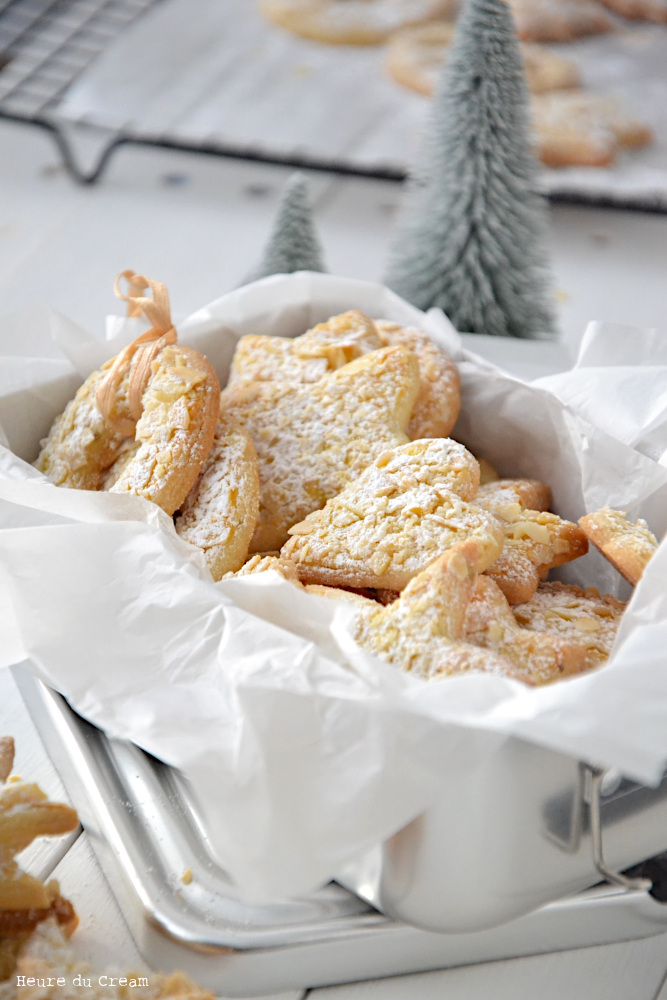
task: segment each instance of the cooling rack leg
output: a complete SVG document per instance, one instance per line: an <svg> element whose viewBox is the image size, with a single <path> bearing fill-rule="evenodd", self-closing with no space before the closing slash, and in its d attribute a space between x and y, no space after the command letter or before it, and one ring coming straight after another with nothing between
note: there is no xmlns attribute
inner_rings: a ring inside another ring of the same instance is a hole
<svg viewBox="0 0 667 1000"><path fill-rule="evenodd" d="M47 120L41 119L34 122L52 133L65 167L72 178L81 185L92 185L101 178L114 152L127 141L121 134L98 129L69 128ZM85 159L87 166L81 162Z"/></svg>

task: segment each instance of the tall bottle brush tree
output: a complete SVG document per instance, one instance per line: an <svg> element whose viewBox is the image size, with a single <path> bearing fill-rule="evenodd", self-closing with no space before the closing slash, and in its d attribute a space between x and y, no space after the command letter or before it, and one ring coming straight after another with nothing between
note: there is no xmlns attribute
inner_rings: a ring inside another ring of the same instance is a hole
<svg viewBox="0 0 667 1000"><path fill-rule="evenodd" d="M307 181L304 175L296 173L292 176L288 182L270 235L259 266L252 278L256 279L274 274L284 274L302 270L317 271L321 272L325 270L321 245L315 229Z"/></svg>
<svg viewBox="0 0 667 1000"><path fill-rule="evenodd" d="M554 329L553 312L549 300L549 275L544 247L547 220L545 204L537 192L538 168L530 146L529 98L520 50L510 10L504 0L467 0L461 13L449 56L436 92L430 130L422 145L422 152L398 227L386 281L396 292L420 308L441 307L460 331L529 338L552 335Z"/></svg>

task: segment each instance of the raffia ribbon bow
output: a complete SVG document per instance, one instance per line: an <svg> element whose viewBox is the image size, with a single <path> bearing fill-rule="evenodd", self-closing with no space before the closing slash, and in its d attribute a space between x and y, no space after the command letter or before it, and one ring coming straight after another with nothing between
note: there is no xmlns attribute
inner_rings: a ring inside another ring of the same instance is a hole
<svg viewBox="0 0 667 1000"><path fill-rule="evenodd" d="M152 325L150 329L137 338L118 354L96 393L96 402L104 418L124 437L134 436L136 423L142 412L142 398L151 373L151 365L156 356L166 345L176 343L177 334L171 320L168 292L165 285L127 269L119 274L115 282L114 289L116 296L128 303L127 317L138 317L143 313ZM127 407L132 419L115 413L118 389L128 370L127 395ZM120 288L120 280L125 278L129 287L128 293L123 293ZM150 289L152 298L142 295L146 289Z"/></svg>

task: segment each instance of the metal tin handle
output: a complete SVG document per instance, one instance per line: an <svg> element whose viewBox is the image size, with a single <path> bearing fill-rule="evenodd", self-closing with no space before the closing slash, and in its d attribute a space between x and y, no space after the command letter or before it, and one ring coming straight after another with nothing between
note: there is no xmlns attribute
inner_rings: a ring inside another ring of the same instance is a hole
<svg viewBox="0 0 667 1000"><path fill-rule="evenodd" d="M590 826L593 861L598 872L605 880L628 891L649 891L652 887L652 881L642 878L629 878L607 866L604 860L601 812L602 785L606 774L604 770L585 765L584 769L585 781L585 796L589 809Z"/></svg>

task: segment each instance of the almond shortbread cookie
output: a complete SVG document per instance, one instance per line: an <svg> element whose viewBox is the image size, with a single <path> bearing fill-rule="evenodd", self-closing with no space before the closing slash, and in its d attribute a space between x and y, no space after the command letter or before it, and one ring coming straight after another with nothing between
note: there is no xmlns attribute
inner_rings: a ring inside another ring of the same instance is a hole
<svg viewBox="0 0 667 1000"><path fill-rule="evenodd" d="M35 466L58 486L96 490L107 487L115 492L132 492L151 500L170 514L181 504L195 480L212 443L217 417L218 378L206 357L191 349L177 346L177 334L171 320L168 292L163 284L126 270L116 278L115 293L128 302L128 316L144 315L153 325L87 379L49 431ZM118 284L123 277L130 285L130 294L122 293ZM140 443L133 453L132 439ZM152 298L141 294L150 288Z"/></svg>
<svg viewBox="0 0 667 1000"><path fill-rule="evenodd" d="M399 591L441 553L467 538L477 539L479 563L484 570L496 560L502 548L503 528L494 516L468 502L475 494L479 475L476 460L463 446L449 439L434 438L417 441L382 454L339 494L327 502L326 506L290 529L291 538L281 551L282 555L295 561L302 582L348 587L366 587Z"/></svg>
<svg viewBox="0 0 667 1000"><path fill-rule="evenodd" d="M418 359L420 380L419 392L408 427L408 435L413 440L432 437L447 437L453 429L459 414L461 402L460 379L457 367L446 352L421 331L411 327L403 327L388 320L376 320L376 327L381 340L386 346L402 346L412 351Z"/></svg>
<svg viewBox="0 0 667 1000"><path fill-rule="evenodd" d="M120 477L124 470L135 457L141 443L133 438L127 438L122 444L114 462L104 473L100 482L100 487L101 491L110 490Z"/></svg>
<svg viewBox="0 0 667 1000"><path fill-rule="evenodd" d="M249 575L253 575L269 571L274 571L296 585L301 586L296 567L292 562L277 555L265 555L257 553L246 561L239 570L225 574L225 578L239 577Z"/></svg>
<svg viewBox="0 0 667 1000"><path fill-rule="evenodd" d="M397 82L410 89L428 96L433 93L454 35L454 26L446 22L438 21L401 30L391 37L387 51L386 66L389 73ZM524 43L521 47L528 87L532 94L575 87L580 84L580 74L574 63L539 45Z"/></svg>
<svg viewBox="0 0 667 1000"><path fill-rule="evenodd" d="M365 354L386 346L401 346L413 352L419 364L420 386L408 429L408 435L412 440L424 437L447 436L455 424L460 408L460 381L457 367L446 353L419 329L406 328L387 320L373 321L357 309L333 317L294 339L263 336L245 336L239 341L232 364L228 386L235 386L242 382L260 381L313 382Z"/></svg>
<svg viewBox="0 0 667 1000"><path fill-rule="evenodd" d="M75 1000L84 996L89 1000L126 1000L133 995L139 1000L215 1000L214 994L201 988L183 972L176 971L165 974L139 969L122 970L117 967L102 971L81 960L58 926L51 920L39 925L19 955L14 975L24 984L6 998L10 1000Z"/></svg>
<svg viewBox="0 0 667 1000"><path fill-rule="evenodd" d="M541 583L531 601L511 608L516 619L523 628L539 632L555 632L567 639L582 644L587 648L590 665L598 665L608 659L626 604L609 595L601 596L596 588L590 587L585 590L575 585L567 585L560 582Z"/></svg>
<svg viewBox="0 0 667 1000"><path fill-rule="evenodd" d="M150 500L171 515L182 505L194 483L211 449L218 420L218 404L220 389L216 374L208 359L193 349L177 345L171 345L164 348L151 364L151 374L142 399L143 411L136 425L136 439L141 445L111 488L109 492L134 494Z"/></svg>
<svg viewBox="0 0 667 1000"><path fill-rule="evenodd" d="M257 554L247 561L239 571L225 574L226 579L258 574L269 571L274 571L301 590L326 598L346 601L364 608L377 607L377 602L371 598L349 590L319 585L308 585L304 587L300 582L296 566L291 560L280 557Z"/></svg>
<svg viewBox="0 0 667 1000"><path fill-rule="evenodd" d="M458 0L260 0L260 10L265 17L274 23L300 36L329 44L368 45L380 44L394 31L405 25L454 16L458 9Z"/></svg>
<svg viewBox="0 0 667 1000"><path fill-rule="evenodd" d="M667 0L600 0L611 10L627 18L650 21L657 23L667 23Z"/></svg>
<svg viewBox="0 0 667 1000"><path fill-rule="evenodd" d="M359 310L350 310L313 327L304 334L295 338L249 335L241 338L237 345L231 367L228 386L254 381L282 381L298 383L316 382L325 375L365 354L385 346L372 320Z"/></svg>
<svg viewBox="0 0 667 1000"><path fill-rule="evenodd" d="M478 506L494 514L502 524L504 535L504 546L498 558L486 572L498 585L511 605L527 602L533 596L543 575L551 568L562 565L583 555L588 551L588 542L583 531L576 525L548 512L525 509L520 502L507 504L501 492L486 495L482 490L474 500Z"/></svg>
<svg viewBox="0 0 667 1000"><path fill-rule="evenodd" d="M337 494L383 451L407 442L406 430L419 388L418 364L412 353L400 347L382 349L363 356L314 383L303 385L269 382L255 382L227 388L221 395L221 415L230 415L248 431L258 454L260 486L260 511L258 525L251 544L251 551L270 551L282 546L287 539L289 528Z"/></svg>
<svg viewBox="0 0 667 1000"><path fill-rule="evenodd" d="M0 790L0 991L3 982L13 973L17 957L37 925L46 920L56 923L68 937L76 927L78 919L72 905L60 895L58 881L52 880L46 884L19 868L16 857L39 836L60 835L73 831L78 825L77 813L68 806L48 801L46 796L36 784L16 781ZM11 773L14 754L14 741L10 738L0 738L0 783L4 783Z"/></svg>
<svg viewBox="0 0 667 1000"><path fill-rule="evenodd" d="M12 737L0 737L0 785L5 782L11 773L13 765L15 752L15 745Z"/></svg>
<svg viewBox="0 0 667 1000"><path fill-rule="evenodd" d="M493 464L485 458L476 457L480 468L480 486L486 485L495 482L500 478L499 474Z"/></svg>
<svg viewBox="0 0 667 1000"><path fill-rule="evenodd" d="M515 22L518 36L522 41L539 42L570 42L580 37L605 33L614 29L614 22L600 5L592 0L508 0Z"/></svg>
<svg viewBox="0 0 667 1000"><path fill-rule="evenodd" d="M518 679L533 684L533 676L505 657L460 640L463 635L466 612L474 590L476 569L480 564L479 543L474 539L467 539L439 557L413 579L395 602L385 607L361 609L355 623L353 634L356 642L366 650L406 671L428 680L474 671L487 672Z"/></svg>
<svg viewBox="0 0 667 1000"><path fill-rule="evenodd" d="M582 672L589 666L586 646L551 632L534 632L520 626L500 588L489 576L477 576L471 601L466 612L464 635L466 641L485 648L508 658L521 670L531 674L535 684L548 683L566 676Z"/></svg>
<svg viewBox="0 0 667 1000"><path fill-rule="evenodd" d="M350 590L314 584L305 585L306 592L331 599L345 601L364 609L374 610L378 607L378 603L372 599Z"/></svg>
<svg viewBox="0 0 667 1000"><path fill-rule="evenodd" d="M532 117L538 156L544 164L555 168L567 166L606 166L613 162L620 148L640 148L652 143L654 136L652 129L625 111L615 99L603 95L574 91L545 94L532 99Z"/></svg>
<svg viewBox="0 0 667 1000"><path fill-rule="evenodd" d="M524 517L531 520L533 515L546 515L545 523L549 523L548 518L561 520L544 509L551 503L551 491L548 485L537 480L525 479L499 479L480 486L475 497L475 503L493 513L505 522L505 526L514 524ZM574 529L575 536L586 542L582 532L577 526L564 521ZM532 533L536 539L546 540L545 532L535 529ZM535 507L527 508L527 502L535 503ZM530 535L531 529L526 527L526 532Z"/></svg>
<svg viewBox="0 0 667 1000"><path fill-rule="evenodd" d="M658 548L658 541L649 529L646 521L640 519L633 523L628 521L625 512L615 510L609 507L605 507L598 511L581 517L578 523L588 538L628 582L635 585L639 582L648 563Z"/></svg>
<svg viewBox="0 0 667 1000"><path fill-rule="evenodd" d="M201 548L214 580L219 580L224 574L241 568L247 556L249 545L256 527L259 510L259 481L257 457L251 440L246 432L230 422L219 421L210 453L175 522L176 532L185 540Z"/></svg>
<svg viewBox="0 0 667 1000"><path fill-rule="evenodd" d="M61 415L56 418L46 438L42 440L40 454L33 465L57 486L77 489L98 490L103 484L105 471L116 461L129 434L133 434L136 421L130 411L128 401L128 386L131 372L127 372L118 384L111 413L103 414L98 404L98 393L117 360L115 356L86 379Z"/></svg>
<svg viewBox="0 0 667 1000"><path fill-rule="evenodd" d="M545 511L549 509L552 497L551 490L549 486L537 480L527 479L497 479L487 483L481 484L475 501L482 500L495 507L520 504L518 505L537 511Z"/></svg>

